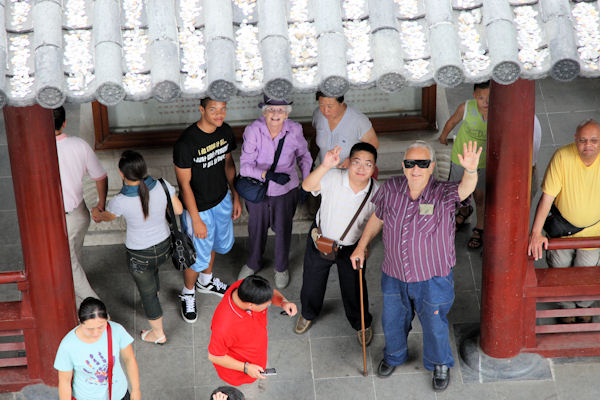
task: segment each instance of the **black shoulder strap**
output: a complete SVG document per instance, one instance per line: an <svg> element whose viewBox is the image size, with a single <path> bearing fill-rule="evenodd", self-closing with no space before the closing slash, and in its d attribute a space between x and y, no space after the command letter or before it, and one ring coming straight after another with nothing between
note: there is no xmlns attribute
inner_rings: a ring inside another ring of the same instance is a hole
<svg viewBox="0 0 600 400"><path fill-rule="evenodd" d="M338 241L342 242L354 223L357 218L364 207L369 197L373 187L373 179L371 178L369 184L370 182L370 186L367 193L360 206L355 214L344 232Z"/></svg>
<svg viewBox="0 0 600 400"><path fill-rule="evenodd" d="M164 178L160 178L158 179L162 186L165 192L167 199L167 211L168 213L171 226L171 230L176 231L180 230L179 229L175 218L175 214L173 208L170 195L167 187L163 179Z"/></svg>
<svg viewBox="0 0 600 400"><path fill-rule="evenodd" d="M286 136L285 136L280 139L280 140L274 156L274 161L270 168L271 171L274 171L277 165L282 149Z"/></svg>

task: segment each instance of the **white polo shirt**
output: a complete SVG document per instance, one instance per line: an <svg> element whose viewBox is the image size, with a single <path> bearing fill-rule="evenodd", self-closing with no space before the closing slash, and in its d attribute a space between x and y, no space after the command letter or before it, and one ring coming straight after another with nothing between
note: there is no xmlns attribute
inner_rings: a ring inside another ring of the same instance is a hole
<svg viewBox="0 0 600 400"><path fill-rule="evenodd" d="M94 180L98 181L103 179L108 175L100 163L97 157L87 142L78 137L70 137L63 133L56 137L56 143L65 212L70 212L79 206L83 199L83 186L82 179L86 173Z"/></svg>
<svg viewBox="0 0 600 400"><path fill-rule="evenodd" d="M371 200L381 184L372 178L373 188L361 212L346 236L343 242L338 242L340 238L363 201L369 189L371 183L362 190L356 193L350 188L348 170L335 168L328 171L323 177L320 182L321 190L312 192L315 196L320 193L322 197L321 206L317 214L317 221L320 221L320 225L322 233L325 237L332 239L344 246L353 245L358 241L369 219L375 210L375 206Z"/></svg>

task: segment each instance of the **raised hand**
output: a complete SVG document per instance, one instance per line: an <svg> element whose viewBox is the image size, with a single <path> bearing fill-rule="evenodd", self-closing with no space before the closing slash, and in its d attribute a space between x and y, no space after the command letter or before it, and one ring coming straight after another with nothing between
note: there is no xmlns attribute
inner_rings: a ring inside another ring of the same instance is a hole
<svg viewBox="0 0 600 400"><path fill-rule="evenodd" d="M340 162L340 155L339 157L341 150L342 150L340 146L335 146L334 148L326 153L321 164L328 168L333 168L337 166Z"/></svg>
<svg viewBox="0 0 600 400"><path fill-rule="evenodd" d="M477 148L477 141L471 141L463 144L463 154L457 154L461 166L466 170L470 171L477 170L479 159L483 149L482 147Z"/></svg>

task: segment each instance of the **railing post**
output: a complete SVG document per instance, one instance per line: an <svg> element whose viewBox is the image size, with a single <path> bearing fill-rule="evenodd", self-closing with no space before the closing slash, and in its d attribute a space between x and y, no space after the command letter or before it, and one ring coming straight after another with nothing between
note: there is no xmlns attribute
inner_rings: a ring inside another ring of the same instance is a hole
<svg viewBox="0 0 600 400"><path fill-rule="evenodd" d="M30 376L30 378L40 378L48 385L57 386L57 374L53 367L54 357L60 341L65 334L76 325L75 303L67 233L62 198L52 112L36 105L26 107L3 107L15 196L25 268L29 285L29 296L36 328L39 347L39 354L28 354L28 363L33 365L32 371L39 371L39 376Z"/></svg>
<svg viewBox="0 0 600 400"><path fill-rule="evenodd" d="M535 103L535 82L521 79L512 84L503 85L492 82L490 94L487 147L485 238L483 265L480 345L485 354L497 358L508 358L518 355L523 347L524 335L523 325L524 315L524 302L523 293L527 264L527 250L529 222L532 143Z"/></svg>

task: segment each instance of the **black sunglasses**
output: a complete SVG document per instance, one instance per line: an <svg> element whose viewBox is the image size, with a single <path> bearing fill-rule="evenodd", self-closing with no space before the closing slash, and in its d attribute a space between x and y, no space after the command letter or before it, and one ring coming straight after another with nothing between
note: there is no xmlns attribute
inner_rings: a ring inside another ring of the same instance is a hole
<svg viewBox="0 0 600 400"><path fill-rule="evenodd" d="M415 167L415 165L422 169L425 169L429 167L431 163L431 160L417 160L407 159L403 161L404 165L405 168L410 169Z"/></svg>

